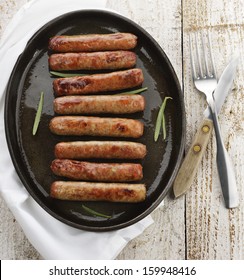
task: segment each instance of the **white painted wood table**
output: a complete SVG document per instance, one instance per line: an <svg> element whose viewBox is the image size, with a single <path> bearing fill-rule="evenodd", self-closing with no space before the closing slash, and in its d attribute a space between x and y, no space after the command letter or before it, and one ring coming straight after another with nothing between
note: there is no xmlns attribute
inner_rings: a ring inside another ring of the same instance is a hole
<svg viewBox="0 0 244 280"><path fill-rule="evenodd" d="M124 250L119 254L118 259L227 259L244 259L244 101L244 94L243 81L244 65L243 61L244 53L244 0L207 0L203 1L183 0L107 0L107 7L115 10L130 18L148 31L164 49L175 69L182 87L185 101L187 126L186 151L189 146L198 126L202 120L202 113L206 105L203 95L198 94L194 88L191 80L188 38L189 32L202 29L211 31L213 42L213 48L218 76L220 75L234 53L239 51L240 57L240 63L232 91L223 107L219 119L225 144L234 164L240 198L240 207L233 210L227 210L224 206L218 179L215 160L216 146L214 136L209 144L191 189L186 195L176 200L169 195L166 197L164 206L157 210L152 215L155 222L142 235L130 242ZM28 241L1 197L0 200L0 259L39 259L40 256ZM14 13L28 0L0 0L0 37Z"/></svg>

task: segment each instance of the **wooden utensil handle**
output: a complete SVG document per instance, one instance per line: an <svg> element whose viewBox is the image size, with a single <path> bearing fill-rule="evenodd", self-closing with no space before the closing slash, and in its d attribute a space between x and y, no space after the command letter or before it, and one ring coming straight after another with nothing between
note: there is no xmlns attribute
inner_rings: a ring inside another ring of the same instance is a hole
<svg viewBox="0 0 244 280"><path fill-rule="evenodd" d="M190 147L184 159L176 178L174 182L173 188L174 194L176 198L184 194L190 187L193 181L199 165L202 159L203 155L205 151L213 130L213 122L208 119L204 119L196 134Z"/></svg>

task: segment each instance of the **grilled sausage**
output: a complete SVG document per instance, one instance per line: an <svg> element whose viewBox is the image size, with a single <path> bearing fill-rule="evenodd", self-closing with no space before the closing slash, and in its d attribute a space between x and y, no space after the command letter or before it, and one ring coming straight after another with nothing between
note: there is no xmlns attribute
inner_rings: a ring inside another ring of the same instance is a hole
<svg viewBox="0 0 244 280"><path fill-rule="evenodd" d="M66 200L85 201L100 201L123 202L129 202L134 203L144 201L146 197L146 188L144 184L138 184L116 183L103 183L85 182L63 181L57 181L52 183L50 191L50 196L56 199Z"/></svg>
<svg viewBox="0 0 244 280"><path fill-rule="evenodd" d="M49 49L56 52L84 52L114 50L127 50L135 48L137 41L137 37L130 33L114 33L110 34L99 34L77 35L73 35L69 36L65 35L57 36L50 38L49 43Z"/></svg>
<svg viewBox="0 0 244 280"><path fill-rule="evenodd" d="M49 126L52 133L59 135L75 135L79 136L83 135L96 136L123 137L127 137L138 138L143 135L144 126L142 122L133 119L115 118L103 118L95 117L73 116L59 116L55 117L51 120Z"/></svg>
<svg viewBox="0 0 244 280"><path fill-rule="evenodd" d="M102 113L121 114L133 113L143 111L145 108L145 100L143 96L139 95L101 95L99 96L66 96L55 98L53 103L54 111L58 114L98 114Z"/></svg>
<svg viewBox="0 0 244 280"><path fill-rule="evenodd" d="M61 142L55 145L55 154L56 158L63 159L71 159L94 158L101 158L112 159L110 158L119 159L141 159L145 157L146 153L146 146L140 143L123 141L77 141L73 142Z"/></svg>
<svg viewBox="0 0 244 280"><path fill-rule="evenodd" d="M54 159L51 165L51 169L55 175L65 177L70 179L77 180L108 182L120 182L137 181L142 179L143 177L142 167L141 164L131 163L97 163L80 161L65 159Z"/></svg>
<svg viewBox="0 0 244 280"><path fill-rule="evenodd" d="M134 52L128 51L110 51L106 52L82 53L70 53L54 54L50 55L49 60L49 66L51 70L61 71L72 70L90 70L113 69L119 69L132 68L136 63L136 56Z"/></svg>
<svg viewBox="0 0 244 280"><path fill-rule="evenodd" d="M55 92L58 96L94 93L108 91L112 91L119 90L136 87L142 84L144 79L143 74L141 69L134 68L136 69L132 69L101 74L97 74L84 76L79 76L68 78L58 78L53 81L53 88Z"/></svg>

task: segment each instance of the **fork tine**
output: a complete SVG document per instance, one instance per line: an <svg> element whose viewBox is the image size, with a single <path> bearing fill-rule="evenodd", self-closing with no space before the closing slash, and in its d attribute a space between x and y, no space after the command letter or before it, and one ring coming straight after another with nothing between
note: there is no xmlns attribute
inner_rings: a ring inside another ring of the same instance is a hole
<svg viewBox="0 0 244 280"><path fill-rule="evenodd" d="M209 31L208 29L207 34L208 42L210 53L210 57L212 70L213 74L212 75L213 77L217 77L216 74L215 64L214 59L212 53L212 45Z"/></svg>
<svg viewBox="0 0 244 280"><path fill-rule="evenodd" d="M193 36L190 32L189 37L189 42L190 54L191 62L192 74L194 79L203 79L207 77L217 78L216 77L216 75L214 59L212 53L212 47L210 35L209 31L208 30L206 36L204 36L203 31L199 31L201 32L195 32ZM200 37L199 39L198 41L198 37ZM195 46L195 48L192 47Z"/></svg>
<svg viewBox="0 0 244 280"><path fill-rule="evenodd" d="M204 41L203 31L201 31L201 41L203 53L204 61L205 68L206 72L206 76L210 76L210 73L207 61L208 61L206 49L206 45ZM211 49L210 52L211 54Z"/></svg>
<svg viewBox="0 0 244 280"><path fill-rule="evenodd" d="M195 61L193 52L192 41L193 41L191 33L189 35L189 43L190 55L191 65L193 80L198 79L198 77L195 65Z"/></svg>
<svg viewBox="0 0 244 280"><path fill-rule="evenodd" d="M198 65L200 78L203 78L204 77L203 70L202 66L200 53L198 40L197 37L197 33L195 33L195 40L196 52L196 56L198 63L197 61Z"/></svg>

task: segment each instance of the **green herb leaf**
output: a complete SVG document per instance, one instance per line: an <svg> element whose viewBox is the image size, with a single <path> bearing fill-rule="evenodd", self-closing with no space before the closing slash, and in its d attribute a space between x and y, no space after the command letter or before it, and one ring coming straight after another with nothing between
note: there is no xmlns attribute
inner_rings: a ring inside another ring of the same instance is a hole
<svg viewBox="0 0 244 280"><path fill-rule="evenodd" d="M166 103L168 99L173 99L170 97L165 97L163 102L161 106L157 117L155 130L154 137L154 139L155 143L158 139L160 133L161 127L162 125L163 134L163 138L165 141L166 135L166 131L165 118L164 113L166 105Z"/></svg>
<svg viewBox="0 0 244 280"><path fill-rule="evenodd" d="M32 134L35 135L37 131L40 121L43 107L44 99L44 94L45 93L41 92L40 98L37 111L36 114L33 127Z"/></svg>
<svg viewBox="0 0 244 280"><path fill-rule="evenodd" d="M162 120L162 125L163 139L164 141L166 138L166 125L165 120L165 116L163 113Z"/></svg>
<svg viewBox="0 0 244 280"><path fill-rule="evenodd" d="M158 139L161 128L162 121L163 111L163 106L161 106L157 117L155 130L154 137L154 138L155 143Z"/></svg>
<svg viewBox="0 0 244 280"><path fill-rule="evenodd" d="M135 90L130 91L117 94L115 95L122 95L137 94L147 90L149 88L145 87L143 88L142 88Z"/></svg>
<svg viewBox="0 0 244 280"><path fill-rule="evenodd" d="M98 216L103 217L108 219L112 217L112 216L107 215L97 212L90 208L82 204L82 208L90 214L95 215L93 216Z"/></svg>
<svg viewBox="0 0 244 280"><path fill-rule="evenodd" d="M89 75L89 74L73 73L65 73L53 71L50 71L50 74L54 76L66 78L66 77L70 77L81 76Z"/></svg>

